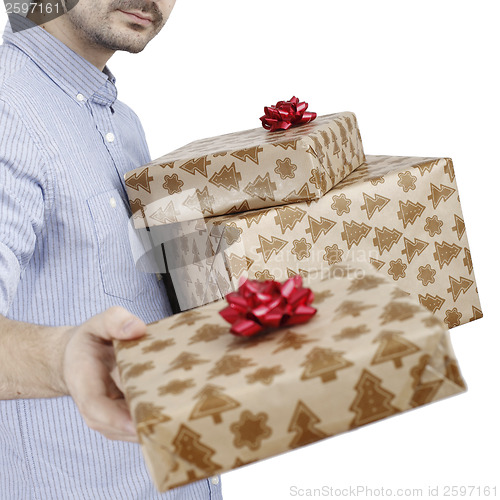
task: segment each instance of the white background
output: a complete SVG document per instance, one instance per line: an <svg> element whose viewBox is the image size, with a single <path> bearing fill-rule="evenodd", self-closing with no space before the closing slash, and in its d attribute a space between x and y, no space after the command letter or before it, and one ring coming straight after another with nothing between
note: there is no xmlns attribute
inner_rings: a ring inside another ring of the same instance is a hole
<svg viewBox="0 0 500 500"><path fill-rule="evenodd" d="M496 485L500 497L498 360L500 356L499 277L500 184L498 150L500 103L498 1L423 0L419 2L379 0L252 0L179 0L163 32L140 54L117 53L108 64L117 78L118 97L132 107L142 120L153 159L196 139L260 126L262 107L296 96L310 103L310 110L323 114L351 110L357 115L366 154L378 154L452 157L485 318L450 331L454 348L469 389L466 393L223 475L224 500L290 499L290 486L304 488L364 486L375 488L423 488L426 495L429 485ZM1 30L7 18L2 10L0 17Z"/></svg>

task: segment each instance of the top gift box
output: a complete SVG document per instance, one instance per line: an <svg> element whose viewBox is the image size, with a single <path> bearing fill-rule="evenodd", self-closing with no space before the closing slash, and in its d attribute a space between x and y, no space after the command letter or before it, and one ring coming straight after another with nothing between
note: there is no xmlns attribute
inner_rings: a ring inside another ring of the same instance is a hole
<svg viewBox="0 0 500 500"><path fill-rule="evenodd" d="M364 162L365 157L356 117L351 111L319 117L310 123L283 131L269 132L261 128L196 141L176 150L126 174L125 181L134 217L135 228L151 227L165 224L312 200L320 198Z"/></svg>

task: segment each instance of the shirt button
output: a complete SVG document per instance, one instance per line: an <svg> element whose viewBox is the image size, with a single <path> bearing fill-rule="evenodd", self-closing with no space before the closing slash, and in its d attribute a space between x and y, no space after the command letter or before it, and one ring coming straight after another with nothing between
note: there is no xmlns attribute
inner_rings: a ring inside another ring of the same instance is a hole
<svg viewBox="0 0 500 500"><path fill-rule="evenodd" d="M107 142L112 143L115 139L115 137L113 133L109 132L110 133L107 133L105 137L107 141Z"/></svg>
<svg viewBox="0 0 500 500"><path fill-rule="evenodd" d="M77 93L76 99L81 102L85 100L85 96L83 94L79 93L78 95Z"/></svg>
<svg viewBox="0 0 500 500"><path fill-rule="evenodd" d="M117 204L115 199L116 198L112 197L110 199L110 204L112 208L115 208Z"/></svg>
<svg viewBox="0 0 500 500"><path fill-rule="evenodd" d="M219 477L217 476L213 476L211 479L212 484L215 485L219 484Z"/></svg>

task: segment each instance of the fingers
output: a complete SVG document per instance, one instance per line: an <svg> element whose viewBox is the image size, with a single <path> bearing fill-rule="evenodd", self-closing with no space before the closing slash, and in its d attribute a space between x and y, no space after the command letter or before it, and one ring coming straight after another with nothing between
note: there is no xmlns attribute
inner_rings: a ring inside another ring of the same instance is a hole
<svg viewBox="0 0 500 500"><path fill-rule="evenodd" d="M81 326L86 332L109 341L113 339L132 339L140 337L146 333L146 324L140 319L122 307L116 306L108 309L102 313L95 316Z"/></svg>
<svg viewBox="0 0 500 500"><path fill-rule="evenodd" d="M122 394L102 365L96 365L87 375L74 381L73 397L83 417L90 428L99 432L109 439L115 439L134 442L138 441L134 426L126 403Z"/></svg>

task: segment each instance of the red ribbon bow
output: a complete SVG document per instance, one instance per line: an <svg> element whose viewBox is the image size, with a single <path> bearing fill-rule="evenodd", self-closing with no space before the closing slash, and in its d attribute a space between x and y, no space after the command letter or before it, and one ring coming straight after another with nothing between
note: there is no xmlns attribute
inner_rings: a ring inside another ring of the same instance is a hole
<svg viewBox="0 0 500 500"><path fill-rule="evenodd" d="M292 126L305 124L313 120L317 117L317 114L313 112L306 112L308 105L306 102L299 102L299 99L294 96L290 101L279 101L275 106L265 107L264 108L265 115L260 118L264 128L272 132L278 130L286 130Z"/></svg>
<svg viewBox="0 0 500 500"><path fill-rule="evenodd" d="M250 337L268 328L278 328L308 322L317 310L310 305L314 299L314 294L310 289L302 287L302 278L299 274L289 279L284 284L274 281L268 281L260 282L256 280L247 280L241 283L237 292L233 292L227 295L226 299L229 305L219 312L224 319L233 325L229 331L237 336Z"/></svg>

